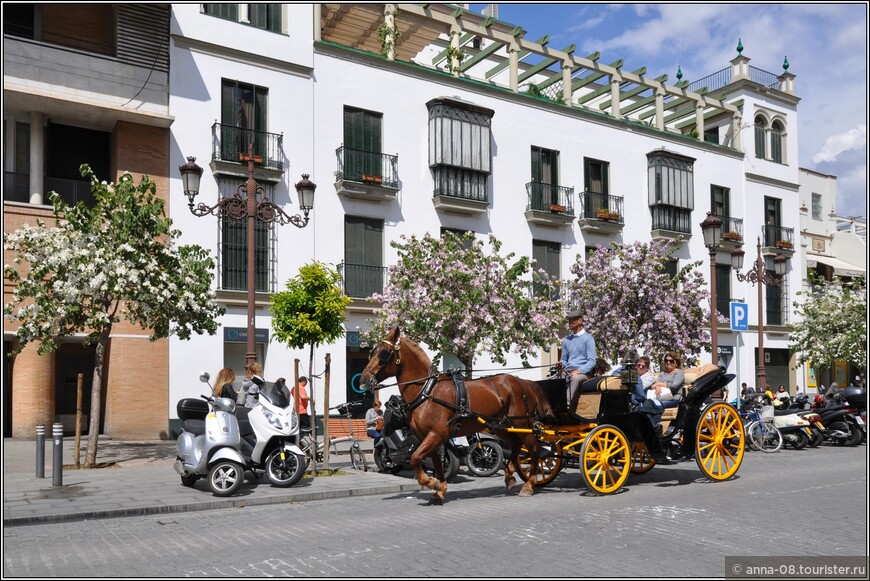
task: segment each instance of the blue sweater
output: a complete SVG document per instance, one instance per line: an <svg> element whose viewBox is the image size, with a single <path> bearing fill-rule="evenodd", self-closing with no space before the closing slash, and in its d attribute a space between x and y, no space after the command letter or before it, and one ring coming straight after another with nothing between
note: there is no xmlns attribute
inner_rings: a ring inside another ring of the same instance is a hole
<svg viewBox="0 0 870 581"><path fill-rule="evenodd" d="M584 374L589 375L594 368L597 356L594 338L588 332L582 331L578 334L570 334L565 337L562 342L562 354L561 361L563 369L569 372L578 368Z"/></svg>

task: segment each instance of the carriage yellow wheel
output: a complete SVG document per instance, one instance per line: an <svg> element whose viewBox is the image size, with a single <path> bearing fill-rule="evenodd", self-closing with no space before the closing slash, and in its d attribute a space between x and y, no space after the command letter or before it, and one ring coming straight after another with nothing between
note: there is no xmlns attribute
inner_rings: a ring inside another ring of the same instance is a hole
<svg viewBox="0 0 870 581"><path fill-rule="evenodd" d="M608 494L618 491L623 485L630 471L631 463L631 451L627 440L621 430L614 426L606 425L600 425L592 430L586 437L581 449L581 471L586 485L589 490L601 494Z"/></svg>
<svg viewBox="0 0 870 581"><path fill-rule="evenodd" d="M560 471L562 466L562 448L561 443L550 444L553 450L553 455L545 459L539 459L537 466L536 486L543 486L553 481ZM528 451L525 447L521 447L518 457L517 473L523 481L527 481L532 470L531 459Z"/></svg>
<svg viewBox="0 0 870 581"><path fill-rule="evenodd" d="M644 442L632 442L632 448L631 465L630 470L632 474L643 474L649 471L656 463L655 459L651 456Z"/></svg>
<svg viewBox="0 0 870 581"><path fill-rule="evenodd" d="M696 462L701 471L711 479L719 481L728 479L736 473L743 461L745 441L743 426L739 415L735 409L728 404L720 402L712 405L702 411L702 415L698 422L696 434L695 453Z"/></svg>

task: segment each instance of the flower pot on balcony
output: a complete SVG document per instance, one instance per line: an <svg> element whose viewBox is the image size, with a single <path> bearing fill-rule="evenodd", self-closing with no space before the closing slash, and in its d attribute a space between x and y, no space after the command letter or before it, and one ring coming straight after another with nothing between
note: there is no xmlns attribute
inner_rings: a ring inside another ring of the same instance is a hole
<svg viewBox="0 0 870 581"><path fill-rule="evenodd" d="M604 220L610 219L611 215L609 211L604 210L601 210L597 211L596 216L599 219L606 219Z"/></svg>
<svg viewBox="0 0 870 581"><path fill-rule="evenodd" d="M559 213L566 211L566 207L562 205L556 204L550 204L548 209L552 212Z"/></svg>
<svg viewBox="0 0 870 581"><path fill-rule="evenodd" d="M792 244L791 242L782 240L783 241L777 241L774 245L778 248L786 249L790 249L792 248Z"/></svg>
<svg viewBox="0 0 870 581"><path fill-rule="evenodd" d="M378 184L382 183L382 177L380 176L376 176L367 174L363 174L362 176L362 180L363 182L374 183Z"/></svg>
<svg viewBox="0 0 870 581"><path fill-rule="evenodd" d="M741 240L741 236L736 232L726 232L722 234L722 238L728 240L736 241L740 241Z"/></svg>

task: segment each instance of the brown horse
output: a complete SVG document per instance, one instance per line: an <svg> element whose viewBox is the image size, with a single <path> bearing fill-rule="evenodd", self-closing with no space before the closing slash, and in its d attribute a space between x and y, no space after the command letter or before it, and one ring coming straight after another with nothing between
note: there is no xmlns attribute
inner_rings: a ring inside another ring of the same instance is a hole
<svg viewBox="0 0 870 581"><path fill-rule="evenodd" d="M431 500L432 504L442 504L447 489L439 449L451 437L469 435L489 428L493 432L511 443L512 454L505 471L505 484L508 491L516 484L512 474L516 469L521 446L527 450L533 467L538 466L539 444L531 430L535 422L553 418L554 414L548 401L536 383L506 374L466 381L468 400L463 408L457 400L454 384L451 378L434 370L431 360L418 345L406 337L400 337L400 328L394 327L375 350L362 375L361 383L369 389L375 389L377 383L389 377L396 377L402 399L405 405L410 427L422 442L409 459L419 484L435 491ZM529 477L518 496L531 496L536 482L536 470L530 470ZM436 478L429 477L421 468L421 461L427 456L431 459L435 469ZM508 427L529 429L528 433L507 431Z"/></svg>

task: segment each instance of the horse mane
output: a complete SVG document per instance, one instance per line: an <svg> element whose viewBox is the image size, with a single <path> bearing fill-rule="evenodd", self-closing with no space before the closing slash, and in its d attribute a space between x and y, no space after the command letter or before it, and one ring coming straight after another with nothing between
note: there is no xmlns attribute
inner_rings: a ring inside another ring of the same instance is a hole
<svg viewBox="0 0 870 581"><path fill-rule="evenodd" d="M421 347L417 343L406 336L401 338L401 342L402 346L408 346L412 353L423 361L427 363L427 366L430 370L432 367L432 361Z"/></svg>

